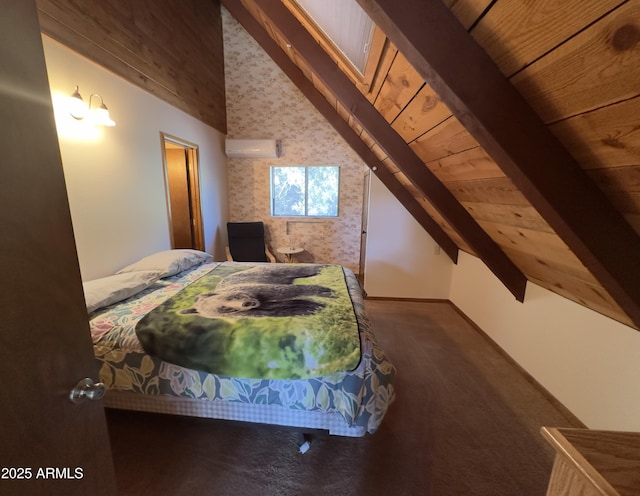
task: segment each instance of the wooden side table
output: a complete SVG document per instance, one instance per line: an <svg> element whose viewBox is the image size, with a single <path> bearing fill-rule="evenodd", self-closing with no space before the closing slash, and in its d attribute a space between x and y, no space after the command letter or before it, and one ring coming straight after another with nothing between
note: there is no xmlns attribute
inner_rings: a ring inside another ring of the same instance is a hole
<svg viewBox="0 0 640 496"><path fill-rule="evenodd" d="M586 429L550 428L543 427L541 431L543 436L556 451L556 455L546 496L628 496L640 494L640 433L630 432L600 431Z"/></svg>
<svg viewBox="0 0 640 496"><path fill-rule="evenodd" d="M294 255L300 253L304 251L304 248L298 247L279 247L278 249L277 247L277 252L285 255L286 257L286 262L288 263L292 263Z"/></svg>

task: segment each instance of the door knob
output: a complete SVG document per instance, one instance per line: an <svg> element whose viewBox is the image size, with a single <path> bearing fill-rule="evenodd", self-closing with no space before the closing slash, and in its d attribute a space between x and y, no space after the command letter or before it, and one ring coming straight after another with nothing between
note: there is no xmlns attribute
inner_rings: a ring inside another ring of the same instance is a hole
<svg viewBox="0 0 640 496"><path fill-rule="evenodd" d="M90 400L95 401L99 400L104 396L106 389L103 383L95 383L91 378L84 378L70 391L69 399L74 403L79 403L85 400Z"/></svg>

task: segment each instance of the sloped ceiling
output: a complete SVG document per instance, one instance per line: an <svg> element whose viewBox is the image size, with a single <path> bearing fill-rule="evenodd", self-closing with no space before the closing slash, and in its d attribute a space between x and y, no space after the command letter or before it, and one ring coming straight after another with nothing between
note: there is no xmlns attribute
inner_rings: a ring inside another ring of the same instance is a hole
<svg viewBox="0 0 640 496"><path fill-rule="evenodd" d="M479 256L519 301L523 299L528 280L637 329L640 325L640 7L640 0L538 0L534 3L511 0L357 0L388 37L373 81L369 86L350 77L279 0L221 0L223 4L291 78L455 262L458 249Z"/></svg>
<svg viewBox="0 0 640 496"><path fill-rule="evenodd" d="M221 16L218 2L209 0L172 1L156 2L149 0L36 0L41 31L47 35L113 72L133 84L226 134L226 116Z"/></svg>
<svg viewBox="0 0 640 496"><path fill-rule="evenodd" d="M640 328L640 35L640 0L357 0L388 37L372 82L364 84L342 69L340 61L332 59L279 0L221 0L223 4L284 71L455 262L460 250L479 256L519 301L524 298L527 280L635 328ZM147 0L37 0L42 31L217 129L226 132L221 23L217 0L151 2Z"/></svg>

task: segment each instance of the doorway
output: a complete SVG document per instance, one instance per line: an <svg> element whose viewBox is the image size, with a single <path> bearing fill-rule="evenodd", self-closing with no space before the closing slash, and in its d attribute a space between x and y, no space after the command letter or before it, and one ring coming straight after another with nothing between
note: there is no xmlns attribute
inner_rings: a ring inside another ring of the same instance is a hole
<svg viewBox="0 0 640 496"><path fill-rule="evenodd" d="M362 210L361 233L360 247L359 268L358 279L364 292L364 279L365 275L366 253L367 234L368 224L368 214L370 190L371 176L370 169L367 168L364 174L364 180L363 199Z"/></svg>
<svg viewBox="0 0 640 496"><path fill-rule="evenodd" d="M162 152L165 177L165 187L172 248L189 248L205 251L200 201L199 176L198 146L185 140L161 132Z"/></svg>

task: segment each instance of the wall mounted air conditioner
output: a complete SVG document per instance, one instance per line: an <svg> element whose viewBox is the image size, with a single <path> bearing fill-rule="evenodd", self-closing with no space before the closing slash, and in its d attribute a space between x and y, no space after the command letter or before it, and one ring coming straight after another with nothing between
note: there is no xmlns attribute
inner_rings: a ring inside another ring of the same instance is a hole
<svg viewBox="0 0 640 496"><path fill-rule="evenodd" d="M281 144L280 140L270 139L226 139L225 144L225 152L228 157L241 158L276 158L281 156Z"/></svg>

